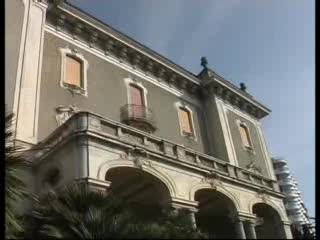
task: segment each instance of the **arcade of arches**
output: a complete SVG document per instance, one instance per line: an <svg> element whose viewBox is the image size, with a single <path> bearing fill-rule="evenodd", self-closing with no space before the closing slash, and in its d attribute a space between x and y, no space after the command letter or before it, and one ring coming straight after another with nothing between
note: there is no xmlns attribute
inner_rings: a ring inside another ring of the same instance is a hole
<svg viewBox="0 0 320 240"><path fill-rule="evenodd" d="M256 218L251 218L240 216L234 203L231 199L222 193L213 189L206 188L195 191L194 199L198 202L198 208L190 212L190 216L196 227L207 233L211 239L219 239L223 238L230 239L244 239L248 238L253 239L259 239L264 238L273 239L286 238L281 218L277 211L270 206L264 203L257 203L253 205L252 211ZM172 203L170 193L166 185L156 177L151 174L137 168L127 167L116 167L107 171L106 176L106 180L112 183L107 192L120 196L128 201L132 203L137 203L144 208L141 212L148 213L147 217L153 218L163 208L173 206Z"/></svg>

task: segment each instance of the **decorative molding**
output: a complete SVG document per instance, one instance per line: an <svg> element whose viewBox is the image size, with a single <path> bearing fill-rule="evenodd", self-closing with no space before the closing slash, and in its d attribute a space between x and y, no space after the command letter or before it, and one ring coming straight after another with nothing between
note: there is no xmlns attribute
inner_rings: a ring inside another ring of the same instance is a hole
<svg viewBox="0 0 320 240"><path fill-rule="evenodd" d="M247 124L246 123L246 122L239 120L241 119L237 119L235 120L238 127L238 129L241 140L242 145L244 150L247 151L253 155L255 155L255 151L254 150L252 138L251 131ZM246 146L242 143L244 142L242 138L241 132L240 131L241 125L245 127L247 130L249 135L249 139L248 139L250 143L250 146ZM253 125L256 127L256 124Z"/></svg>
<svg viewBox="0 0 320 240"><path fill-rule="evenodd" d="M194 119L194 114L191 108L184 102L182 102L178 101L174 103L178 117L178 119L180 130L180 134L185 137L189 140L193 140L193 141L197 142L197 136ZM184 133L181 127L181 118L179 112L179 108L183 108L185 109L189 112L191 119L192 134L191 136Z"/></svg>
<svg viewBox="0 0 320 240"><path fill-rule="evenodd" d="M229 124L229 122L225 106L222 100L221 100L216 97L214 97L215 103L216 104L219 117L225 142L229 160L230 163L235 166L239 166L237 159L236 152L234 147L233 140L230 129Z"/></svg>
<svg viewBox="0 0 320 240"><path fill-rule="evenodd" d="M60 126L66 121L74 114L80 111L75 105L69 105L67 106L61 105L57 107L56 108L56 112L57 112L56 116L56 120L58 124L58 126Z"/></svg>
<svg viewBox="0 0 320 240"><path fill-rule="evenodd" d="M153 163L152 165L151 161L147 160L148 158L148 153L145 149L136 147L136 148L128 150L128 159L132 161L133 161L135 167L140 169L142 170L144 165L148 165L149 167L153 167Z"/></svg>
<svg viewBox="0 0 320 240"><path fill-rule="evenodd" d="M46 11L47 5L32 1L28 1L28 6L26 6L24 16L23 31L21 39L24 45L23 50L20 48L19 64L17 71L17 83L19 87L17 85L15 90L17 94L15 97L14 108L16 116L16 139L27 143L36 144L38 141L38 126L41 83L42 61L44 38L44 34L46 15Z"/></svg>
<svg viewBox="0 0 320 240"><path fill-rule="evenodd" d="M104 50L107 55L112 55L122 61L126 61L127 63L131 63L133 68L139 68L149 75L157 76L157 69L162 67L166 68L166 71L172 75L176 75L178 74L195 86L199 87L198 80L194 80L192 76L188 77L174 69L159 61L150 56L146 53L106 32L99 28L93 26L86 21L74 15L60 7L61 8L50 9L49 14L48 23L60 31L71 34L73 38L87 43L91 47ZM102 37L94 39L96 40L94 46L92 44L92 31ZM133 52L131 54L127 54L126 50L123 53L123 49L129 49ZM173 78L171 83L178 87ZM63 14L63 21L58 20L56 19L61 19L61 14ZM72 26L70 30L70 26Z"/></svg>
<svg viewBox="0 0 320 240"><path fill-rule="evenodd" d="M159 68L166 68L166 71L168 78L164 79L171 85L179 89L187 90L189 94L198 94L194 89L205 88L207 87L205 86L200 87L199 80L194 76L182 68L172 63L141 45L136 43L130 39L116 32L109 27L99 23L80 11L67 4L58 7L54 7L47 11L50 16L47 23L55 27L57 26L57 13L59 14L63 13L65 17L63 26L60 26L59 30L72 35L86 44L90 47L104 51L107 55L112 55L120 61L125 61L130 64L132 64L131 68L139 68L147 75L151 75L157 77ZM270 111L247 94L244 94L241 90L225 80L217 79L215 74L208 70L209 74L208 77L213 81L205 81L210 84L219 85L222 91L219 90L217 94L228 102L235 96L239 97L251 107L243 109L250 114L254 114L255 117L260 118L268 114ZM94 46L92 46L92 32L96 32L100 37L96 39ZM111 45L106 45L107 39L111 40L114 43ZM125 52L120 49L130 49L130 55ZM176 81L174 76L178 76L184 81ZM255 106L258 111L250 111ZM194 87L185 87L189 85L194 85Z"/></svg>
<svg viewBox="0 0 320 240"><path fill-rule="evenodd" d="M137 87L141 89L143 93L144 101L144 106L147 107L148 107L148 103L147 98L148 91L146 87L144 86L142 82L138 81L136 78L132 77L129 76L129 77L123 79L125 83L127 91L127 103L130 104L131 104L131 96L130 85L136 86Z"/></svg>
<svg viewBox="0 0 320 240"><path fill-rule="evenodd" d="M155 85L169 92L182 99L191 103L196 106L200 106L199 103L189 96L183 93L177 89L173 87L168 85L162 78L161 82L158 77L154 77L150 75L147 75L140 70L135 68L124 62L121 62L111 55L106 54L105 50L100 50L95 48L91 48L84 43L74 39L69 35L68 35L63 32L58 31L54 28L48 25L47 25L45 31L55 36L64 40L69 43L98 57L120 68L125 70L129 73ZM198 90L198 85L193 85L195 94ZM166 78L166 72L165 75Z"/></svg>
<svg viewBox="0 0 320 240"><path fill-rule="evenodd" d="M86 96L84 97L88 97L87 86L87 71L89 66L88 62L84 57L82 54L80 54L78 50L74 48L70 49L71 48L60 48L61 58L61 70L60 87L64 88L68 90L73 94L80 94ZM81 76L82 76L81 82L82 80L82 86L74 86L69 84L65 82L66 70L66 61L67 55L73 56L82 62L82 68L81 70L82 72Z"/></svg>
<svg viewBox="0 0 320 240"><path fill-rule="evenodd" d="M213 78L206 81L203 78L202 88L202 92L205 97L208 98L212 97L214 95L221 99L224 103L229 104L243 112L245 112L249 115L253 117L258 119L268 114L264 113L262 113L263 110L259 108L256 104L242 95L238 95L240 94L232 90L227 86L223 84L215 78Z"/></svg>
<svg viewBox="0 0 320 240"><path fill-rule="evenodd" d="M260 167L256 166L256 160L254 160L250 162L246 167L248 170L260 175L262 175L262 169Z"/></svg>
<svg viewBox="0 0 320 240"><path fill-rule="evenodd" d="M263 203L267 203L270 199L270 195L269 197L267 190L266 189L262 187L257 193L257 197L261 199Z"/></svg>
<svg viewBox="0 0 320 240"><path fill-rule="evenodd" d="M210 186L214 189L216 189L218 185L219 186L222 187L223 184L221 178L218 174L214 172L211 172L207 174L201 181L201 182L210 184Z"/></svg>

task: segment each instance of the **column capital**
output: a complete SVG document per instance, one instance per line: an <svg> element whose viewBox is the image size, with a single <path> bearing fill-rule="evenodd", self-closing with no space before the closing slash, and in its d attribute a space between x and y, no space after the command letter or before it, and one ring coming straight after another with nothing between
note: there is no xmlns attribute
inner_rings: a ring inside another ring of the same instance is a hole
<svg viewBox="0 0 320 240"><path fill-rule="evenodd" d="M172 197L171 202L171 206L178 209L187 209L192 212L198 212L197 206L198 208L198 202L196 201L192 201L178 198L174 197Z"/></svg>
<svg viewBox="0 0 320 240"><path fill-rule="evenodd" d="M242 212L238 212L231 214L229 217L235 221L239 221L243 222L245 221L255 223L256 221L256 217L257 219L256 215Z"/></svg>

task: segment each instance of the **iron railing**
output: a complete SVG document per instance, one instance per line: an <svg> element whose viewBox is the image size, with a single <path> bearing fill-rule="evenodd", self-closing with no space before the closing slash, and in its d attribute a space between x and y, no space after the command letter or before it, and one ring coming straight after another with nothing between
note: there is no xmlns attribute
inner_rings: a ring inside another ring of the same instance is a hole
<svg viewBox="0 0 320 240"><path fill-rule="evenodd" d="M134 126L140 128L142 128L151 132L155 131L156 129L156 124L153 113L150 109L145 106L141 105L129 104L127 104L121 108L121 118L122 122L126 123L126 124Z"/></svg>

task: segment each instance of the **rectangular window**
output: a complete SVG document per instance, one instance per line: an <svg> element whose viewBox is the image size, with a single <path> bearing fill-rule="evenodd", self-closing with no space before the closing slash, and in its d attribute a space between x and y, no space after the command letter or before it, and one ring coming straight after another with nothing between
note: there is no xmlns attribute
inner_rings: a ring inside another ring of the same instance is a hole
<svg viewBox="0 0 320 240"><path fill-rule="evenodd" d="M144 102L142 89L137 87L133 85L130 85L131 104L139 106L144 106Z"/></svg>
<svg viewBox="0 0 320 240"><path fill-rule="evenodd" d="M183 133L192 134L193 134L193 130L191 118L190 112L186 109L182 108L179 108L179 115L181 128Z"/></svg>
<svg viewBox="0 0 320 240"><path fill-rule="evenodd" d="M67 55L66 58L66 65L65 69L66 69L65 83L72 85L77 86L82 88L82 62L79 60L71 56Z"/></svg>
<svg viewBox="0 0 320 240"><path fill-rule="evenodd" d="M146 110L144 106L145 105L144 101L144 97L143 90L140 88L136 86L130 84L131 105L131 107L132 115L137 118L145 118Z"/></svg>
<svg viewBox="0 0 320 240"><path fill-rule="evenodd" d="M252 146L251 142L248 128L245 125L241 124L240 125L240 133L242 141L244 146L248 147L252 147Z"/></svg>

